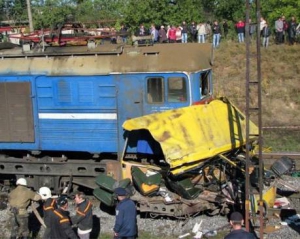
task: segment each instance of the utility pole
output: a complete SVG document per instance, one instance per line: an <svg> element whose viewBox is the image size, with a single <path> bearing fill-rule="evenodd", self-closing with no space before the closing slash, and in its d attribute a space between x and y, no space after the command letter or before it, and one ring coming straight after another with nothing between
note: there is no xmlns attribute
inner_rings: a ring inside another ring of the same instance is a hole
<svg viewBox="0 0 300 239"><path fill-rule="evenodd" d="M31 9L31 5L30 0L26 0L27 4L28 17L29 23L30 32L33 32L34 31L33 22Z"/></svg>

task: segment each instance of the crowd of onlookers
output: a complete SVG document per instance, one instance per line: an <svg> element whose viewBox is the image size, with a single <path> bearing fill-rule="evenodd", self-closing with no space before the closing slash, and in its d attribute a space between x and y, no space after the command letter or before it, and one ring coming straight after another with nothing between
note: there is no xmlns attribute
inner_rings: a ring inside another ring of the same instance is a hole
<svg viewBox="0 0 300 239"><path fill-rule="evenodd" d="M101 39L114 43L120 42L127 43L129 35L133 34L135 36L135 40L131 39L131 41L135 41L139 44L158 43L179 43L196 42L201 43L212 42L214 48L217 48L220 44L221 39L224 40L235 40L242 44L245 41L246 25L245 21L240 20L234 24L225 20L220 23L218 21L210 22L206 22L204 21L197 23L193 21L189 24L184 21L180 24L176 25L166 25L157 26L153 24L148 28L141 24L135 33L128 29L123 24L118 30L114 27L107 27L99 28L95 31L92 31L93 35L97 36L101 35ZM275 22L274 24L269 24L262 16L258 24L253 22L249 18L248 33L251 40L255 34L256 35L258 30L264 47L269 47L270 37L277 44L289 43L288 44L293 46L296 42L300 42L300 24L297 23L295 17L292 16L289 20L286 20L284 16L280 16ZM3 33L0 37L0 43L2 37Z"/></svg>
<svg viewBox="0 0 300 239"><path fill-rule="evenodd" d="M220 44L221 39L230 39L228 36L230 31L235 30L236 40L240 43L245 42L246 25L245 21L240 20L233 26L229 24L225 19L221 24L217 21L212 22L199 22L198 24L192 21L189 25L184 21L179 26L171 25L156 27L153 23L148 30L142 23L134 34L139 43L145 43L145 36L152 36L149 38L154 43L179 43L196 42L201 43L212 42L214 48L217 48ZM262 16L259 25L259 33L261 37L263 46L268 48L270 38L273 34L276 45L277 44L287 43L291 45L295 44L300 36L300 24L296 23L295 17L292 17L288 22L283 15L276 20L273 29ZM257 33L257 23L253 23L249 18L249 26L248 28L250 39ZM123 25L119 32L123 42L127 42L127 30Z"/></svg>

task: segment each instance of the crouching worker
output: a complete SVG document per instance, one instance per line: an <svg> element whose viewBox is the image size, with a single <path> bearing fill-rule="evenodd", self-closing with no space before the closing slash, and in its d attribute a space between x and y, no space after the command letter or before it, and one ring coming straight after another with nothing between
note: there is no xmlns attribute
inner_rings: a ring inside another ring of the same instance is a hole
<svg viewBox="0 0 300 239"><path fill-rule="evenodd" d="M75 196L75 202L77 206L76 211L76 215L73 217L71 219L73 225L77 225L78 229L77 231L80 239L88 239L90 238L90 234L92 230L93 222L92 205L90 201L88 200L83 192L77 192Z"/></svg>
<svg viewBox="0 0 300 239"><path fill-rule="evenodd" d="M254 235L242 229L242 226L244 222L242 214L238 212L233 212L230 217L230 223L232 227L232 231L223 239L254 239Z"/></svg>
<svg viewBox="0 0 300 239"><path fill-rule="evenodd" d="M10 206L11 218L11 223L12 227L11 232L11 239L15 239L18 237L22 237L23 239L27 239L29 235L28 223L28 219L29 213L28 215L27 209L31 201L37 201L41 199L40 195L34 192L27 187L27 182L25 178L19 178L16 183L17 187L9 193L8 197L8 201Z"/></svg>
<svg viewBox="0 0 300 239"><path fill-rule="evenodd" d="M116 190L115 188L115 193L119 202L116 207L116 218L114 228L114 239L135 239L137 235L136 207L134 202L127 196L127 191L123 188L117 188Z"/></svg>
<svg viewBox="0 0 300 239"><path fill-rule="evenodd" d="M39 189L39 193L43 201L43 214L44 222L46 226L45 233L44 231L43 239L50 239L51 215L56 208L57 210L56 200L53 198L51 198L52 196L51 190L47 187L42 187Z"/></svg>
<svg viewBox="0 0 300 239"><path fill-rule="evenodd" d="M78 239L77 235L75 233L72 229L71 224L69 218L69 212L67 211L68 207L68 201L66 197L62 196L57 199L57 209L53 210L53 213L50 214L50 234L49 238L54 239Z"/></svg>

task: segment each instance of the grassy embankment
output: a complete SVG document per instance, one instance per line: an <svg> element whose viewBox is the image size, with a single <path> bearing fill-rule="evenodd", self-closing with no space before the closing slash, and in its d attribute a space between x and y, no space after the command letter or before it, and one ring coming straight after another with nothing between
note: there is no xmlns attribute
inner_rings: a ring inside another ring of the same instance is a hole
<svg viewBox="0 0 300 239"><path fill-rule="evenodd" d="M264 129L263 131L264 147L272 147L272 151L289 151L300 152L300 128L287 128L291 126L300 126L300 63L299 59L300 55L300 44L292 46L284 45L272 45L267 49L261 48L262 90L262 126L288 127L286 128ZM245 44L229 43L223 42L220 47L215 52L214 67L214 92L216 96L226 96L245 113L245 75L246 61ZM256 56L251 59L251 81L256 81ZM256 107L257 97L257 88L251 85L251 100L252 106ZM251 48L252 55L255 55L255 43L253 42ZM253 114L252 120L257 123L257 117Z"/></svg>

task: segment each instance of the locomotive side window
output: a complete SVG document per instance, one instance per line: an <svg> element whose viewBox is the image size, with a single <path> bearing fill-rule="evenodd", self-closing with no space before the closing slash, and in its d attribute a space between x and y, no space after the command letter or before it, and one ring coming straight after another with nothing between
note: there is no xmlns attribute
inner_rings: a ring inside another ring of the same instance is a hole
<svg viewBox="0 0 300 239"><path fill-rule="evenodd" d="M201 98L203 98L209 95L210 95L210 73L208 70L207 72L203 72L200 76L200 86Z"/></svg>
<svg viewBox="0 0 300 239"><path fill-rule="evenodd" d="M186 82L185 78L181 77L171 77L169 78L168 79L168 102L186 102L187 100L187 95Z"/></svg>
<svg viewBox="0 0 300 239"><path fill-rule="evenodd" d="M163 101L164 91L163 82L163 78L148 78L147 81L147 99L148 103L162 103Z"/></svg>

